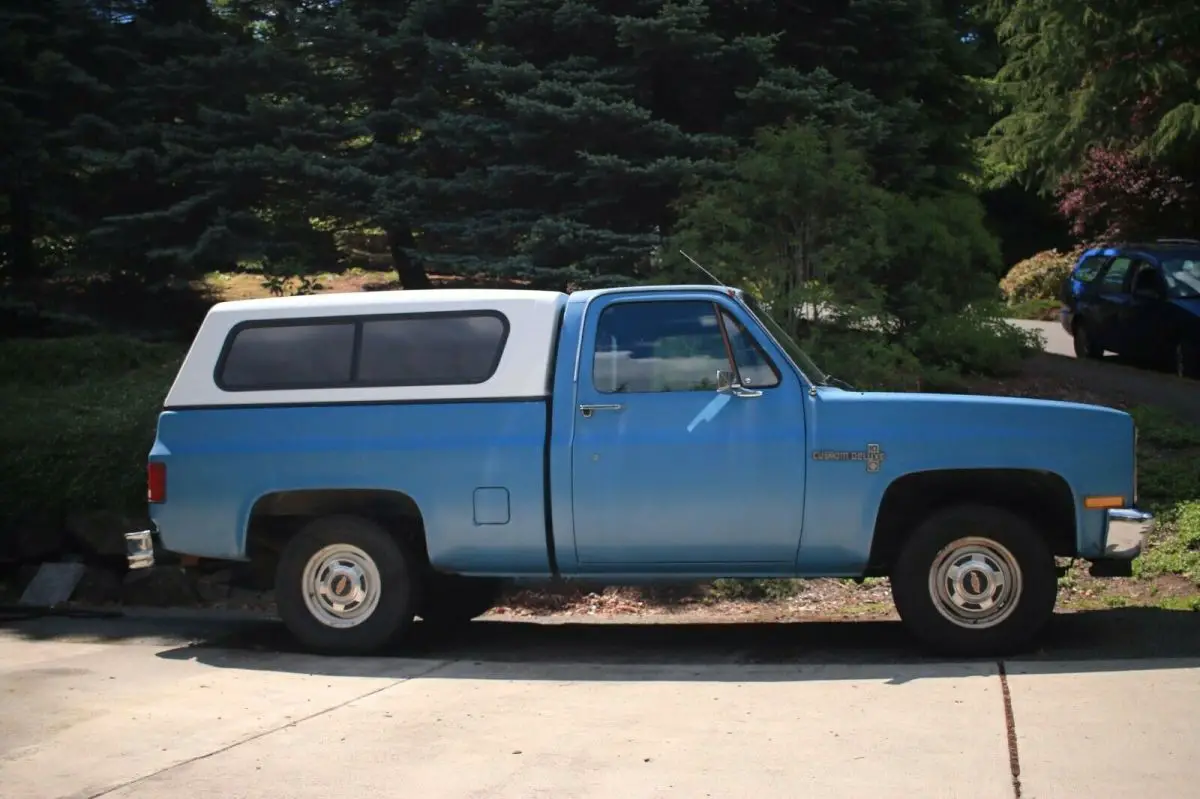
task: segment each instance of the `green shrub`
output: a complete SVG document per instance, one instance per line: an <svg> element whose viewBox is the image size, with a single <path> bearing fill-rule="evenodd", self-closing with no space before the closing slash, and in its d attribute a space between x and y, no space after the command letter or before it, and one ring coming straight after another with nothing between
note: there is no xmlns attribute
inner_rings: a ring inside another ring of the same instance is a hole
<svg viewBox="0 0 1200 799"><path fill-rule="evenodd" d="M1182 422L1165 410L1148 407L1138 407L1131 410L1138 427L1139 504L1153 511L1157 517L1156 530L1146 551L1134 562L1135 574L1141 578L1169 574L1181 575L1200 585L1200 427Z"/></svg>
<svg viewBox="0 0 1200 799"><path fill-rule="evenodd" d="M6 410L0 418L0 529L29 520L53 520L75 510L111 510L138 514L145 509L145 461L154 437L156 417L182 357L180 347L115 336L91 336L67 339L17 340L0 343L0 406Z"/></svg>
<svg viewBox="0 0 1200 799"><path fill-rule="evenodd" d="M1048 250L1036 254L1016 264L1002 279L999 284L1001 292L1006 302L1013 304L1034 300L1052 300L1057 298L1063 282L1069 275L1074 264L1080 255L1080 251L1064 253L1057 250Z"/></svg>
<svg viewBox="0 0 1200 799"><path fill-rule="evenodd" d="M822 369L833 376L849 383L861 390L900 391L920 391L922 380L922 365L913 354L881 333L842 327L815 328L801 343Z"/></svg>
<svg viewBox="0 0 1200 799"><path fill-rule="evenodd" d="M925 370L960 375L1009 376L1019 372L1022 361L1034 352L1045 347L1039 333L1016 327L1007 323L999 309L987 306L976 306L960 314L935 320L919 328L904 342Z"/></svg>
<svg viewBox="0 0 1200 799"><path fill-rule="evenodd" d="M706 595L710 601L744 601L757 602L786 601L804 593L808 588L806 580L788 578L774 579L728 579L722 578L714 581L708 588Z"/></svg>
<svg viewBox="0 0 1200 799"><path fill-rule="evenodd" d="M1027 320L1050 321L1057 321L1062 306L1059 299L1036 299L1015 302L1006 306L1005 315L1009 318Z"/></svg>

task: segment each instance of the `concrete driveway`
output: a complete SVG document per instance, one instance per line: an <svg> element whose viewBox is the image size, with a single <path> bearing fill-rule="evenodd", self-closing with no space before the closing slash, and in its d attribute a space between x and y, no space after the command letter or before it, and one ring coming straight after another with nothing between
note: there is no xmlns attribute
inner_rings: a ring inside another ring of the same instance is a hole
<svg viewBox="0 0 1200 799"><path fill-rule="evenodd" d="M286 652L289 641L276 622L185 615L107 620L42 619L0 629L0 794L7 799L66 797L327 797L331 796L462 797L844 797L1108 797L1193 795L1192 759L1200 747L1200 614L1116 610L1057 617L1047 652L1015 661L949 662L920 659L896 623L669 624L477 622L455 639L418 641L396 657L331 659Z"/></svg>
<svg viewBox="0 0 1200 799"><path fill-rule="evenodd" d="M1010 324L1028 330L1034 330L1041 333L1045 341L1045 353L1074 358L1073 338L1065 331L1060 323L1056 321L1017 320L1005 320Z"/></svg>

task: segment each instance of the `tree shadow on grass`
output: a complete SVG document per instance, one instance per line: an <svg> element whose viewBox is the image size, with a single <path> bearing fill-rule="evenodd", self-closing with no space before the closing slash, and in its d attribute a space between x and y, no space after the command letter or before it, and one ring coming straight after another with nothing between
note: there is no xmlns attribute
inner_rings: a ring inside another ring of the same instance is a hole
<svg viewBox="0 0 1200 799"><path fill-rule="evenodd" d="M0 311L0 333L12 337L58 337L102 332L123 333L189 342L210 307L219 299L203 281L177 281L152 285L136 279L95 275L81 275L44 280L10 293Z"/></svg>

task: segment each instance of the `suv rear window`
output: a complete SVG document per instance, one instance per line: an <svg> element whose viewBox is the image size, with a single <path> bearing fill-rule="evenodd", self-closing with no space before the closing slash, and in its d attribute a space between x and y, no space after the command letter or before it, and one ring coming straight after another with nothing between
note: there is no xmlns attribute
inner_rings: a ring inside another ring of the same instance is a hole
<svg viewBox="0 0 1200 799"><path fill-rule="evenodd" d="M497 369L508 334L508 320L497 311L427 313L398 316L251 322L235 326L227 341L215 375L217 385L225 391L251 391L332 388L479 384L490 379Z"/></svg>

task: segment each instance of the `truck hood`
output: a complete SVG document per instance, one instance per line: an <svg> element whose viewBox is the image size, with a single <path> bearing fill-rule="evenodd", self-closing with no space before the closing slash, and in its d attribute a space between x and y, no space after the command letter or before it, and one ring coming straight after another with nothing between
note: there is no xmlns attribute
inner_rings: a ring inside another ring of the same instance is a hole
<svg viewBox="0 0 1200 799"><path fill-rule="evenodd" d="M858 392L819 388L811 411L809 448L815 461L861 460L851 453L866 452L873 447L882 455L882 465L875 470L891 476L932 469L957 468L1027 468L1057 472L1073 485L1106 486L1131 494L1134 463L1134 424L1130 415L1117 409L1078 403L993 396Z"/></svg>

